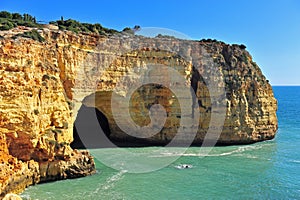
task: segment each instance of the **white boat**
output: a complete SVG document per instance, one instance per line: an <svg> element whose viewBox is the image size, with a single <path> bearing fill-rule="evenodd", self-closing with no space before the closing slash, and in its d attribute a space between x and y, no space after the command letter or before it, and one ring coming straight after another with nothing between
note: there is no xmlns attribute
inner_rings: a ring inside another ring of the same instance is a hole
<svg viewBox="0 0 300 200"><path fill-rule="evenodd" d="M192 165L188 164L182 164L175 166L175 168L180 169L188 169L194 167Z"/></svg>

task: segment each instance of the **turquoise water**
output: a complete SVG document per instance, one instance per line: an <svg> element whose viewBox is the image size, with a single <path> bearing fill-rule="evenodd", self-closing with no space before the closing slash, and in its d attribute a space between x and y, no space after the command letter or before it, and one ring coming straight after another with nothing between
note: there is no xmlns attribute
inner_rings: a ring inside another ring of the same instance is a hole
<svg viewBox="0 0 300 200"><path fill-rule="evenodd" d="M195 147L190 148L177 160L168 166L154 172L137 174L131 174L124 171L118 171L107 167L100 162L96 160L96 163L98 171L96 175L78 179L61 181L38 185L30 187L21 195L25 199L91 199L95 200L100 199L127 199L131 200L140 199L300 199L300 155L299 151L300 145L300 87L274 87L275 95L279 103L278 117L279 119L279 129L275 140L242 146L215 147L206 158L199 157L199 148ZM151 147L149 148L133 148L128 150L136 153L143 152L154 152L158 147ZM93 153L111 152L112 156L116 150L100 149L94 149ZM189 169L178 169L175 167L181 164L191 164L193 167ZM173 156L173 154L168 154L169 149L165 149L165 153L160 155L161 158Z"/></svg>

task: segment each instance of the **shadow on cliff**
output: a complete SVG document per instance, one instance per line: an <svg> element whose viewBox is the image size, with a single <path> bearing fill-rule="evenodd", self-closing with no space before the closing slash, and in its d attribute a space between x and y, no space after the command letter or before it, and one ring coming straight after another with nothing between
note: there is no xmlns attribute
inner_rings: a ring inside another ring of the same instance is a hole
<svg viewBox="0 0 300 200"><path fill-rule="evenodd" d="M90 107L82 105L78 112L77 117L74 123L73 132L74 141L71 143L71 147L77 149L107 148L124 147L135 147L158 146L164 146L168 144L173 139L163 140L157 140L154 136L150 138L145 139L141 138L136 138L127 134L123 132L121 133L127 137L118 138L114 136L115 134L111 132L110 125L108 120L106 116L98 109L94 107ZM199 80L204 86L205 82L197 70L193 66L193 74L191 78L191 92L197 93ZM195 98L193 98L191 107L195 107L195 103L196 104L204 109L210 109L202 106L202 101ZM173 144L176 146L185 146L185 144ZM193 115L195 113L190 113ZM191 110L194 112L194 109ZM200 142L198 145L202 143Z"/></svg>
<svg viewBox="0 0 300 200"><path fill-rule="evenodd" d="M77 117L74 123L73 132L73 137L74 139L70 146L74 149L84 149L105 148L128 147L134 147L157 146L163 146L165 143L156 143L150 142L130 136L122 140L115 139L111 138L111 132L108 120L106 116L100 111L94 107L89 107L82 105L78 112Z"/></svg>
<svg viewBox="0 0 300 200"><path fill-rule="evenodd" d="M127 137L122 139L115 138L111 136L111 132L108 119L101 111L94 107L89 107L82 105L78 112L77 117L74 123L73 132L73 137L74 139L70 146L74 149L84 149L105 148L128 147L135 147L158 146L163 146L167 144L165 141L159 142L161 141L148 141L144 139L135 138L135 137L127 135Z"/></svg>
<svg viewBox="0 0 300 200"><path fill-rule="evenodd" d="M99 148L114 147L110 143L108 139L110 134L110 130L108 120L104 114L96 108L92 107L88 107L84 105L82 105L78 112L77 117L74 123L73 132L74 141L70 144L72 148L79 149Z"/></svg>

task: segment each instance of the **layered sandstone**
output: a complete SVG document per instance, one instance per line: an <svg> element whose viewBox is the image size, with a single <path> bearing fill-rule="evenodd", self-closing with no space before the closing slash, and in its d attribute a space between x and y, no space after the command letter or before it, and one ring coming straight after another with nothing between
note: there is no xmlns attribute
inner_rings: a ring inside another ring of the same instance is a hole
<svg viewBox="0 0 300 200"><path fill-rule="evenodd" d="M128 143L132 145L141 143L145 145L165 145L171 142L178 132L184 111L189 111L191 116L184 116L192 121L194 113L200 113L197 123L183 125L186 130L186 134L192 133L195 128L197 132L193 141L194 146L202 144L209 130L211 134L221 134L217 137L212 136L211 140L217 139L218 145L237 144L247 144L264 140L272 139L275 135L277 128L277 119L276 115L277 103L270 84L243 45L229 45L222 42L206 40L200 41L188 41L169 38L119 38L106 41L109 46L111 53L118 52L113 58L103 51L103 40L97 48L98 60L103 58L104 62L94 62L89 56L84 63L93 63L92 67L86 67L85 73L77 77L75 90L83 93L79 95L75 95L75 99L83 99L82 103L90 107L95 107L105 115L108 121L110 139L124 145ZM112 104L112 94L114 93L122 100L141 77L137 69L144 68L148 65L167 66L175 70L183 77L184 81L173 82L174 77L169 70L164 70L162 66L158 73L154 71L151 76L161 77L157 78L164 81L160 84L146 84L135 90L131 97L129 104ZM165 108L167 117L163 127L158 133L150 137L146 136L141 133L140 137L132 137L122 127L128 127L131 120L139 127L152 125L149 115L150 106L160 104ZM172 92L172 88L181 88L191 86L196 97L195 99L185 99ZM125 120L116 122L112 107L119 111L118 115ZM97 65L98 76L90 80L89 74L94 70ZM183 137L174 145L179 145L186 142L187 138ZM179 103L181 97L188 104L184 107ZM130 116L126 115L125 109L129 110ZM119 43L114 40L119 40ZM213 141L208 143L213 144Z"/></svg>
<svg viewBox="0 0 300 200"><path fill-rule="evenodd" d="M117 35L108 38L103 36L87 34L76 34L66 31L44 29L39 31L46 41L42 43L24 38L11 39L12 35L28 30L18 29L8 32L1 32L0 47L0 137L2 166L0 195L10 192L18 192L28 185L44 181L84 176L94 171L93 160L88 153L75 151L70 148L70 144L73 140L73 125L80 107L84 105L95 108L103 115L102 119L107 122L102 128L110 131L106 135L110 140L124 144L164 145L169 143L177 134L182 117L192 121L198 116L197 123L185 123L186 134L197 131L193 142L197 146L203 142L209 129L214 133L220 131L220 135L217 139L218 144L245 144L274 138L277 128L277 120L276 116L277 104L270 85L249 53L241 45L231 45L215 41L190 41L171 38L146 38L137 36ZM131 120L139 127L155 125L155 118L152 123L148 112L155 103L164 106L167 117L162 129L154 136L141 138L128 135L120 126L128 126L127 120L117 123L112 111L112 107L119 109L120 118L129 118L120 111L129 110ZM113 93L120 99L124 98L130 89L141 76L140 71L148 65L162 66L159 73L153 71L152 75L164 80L163 84L146 84L136 89L132 94L128 105L112 105L111 97ZM169 89L173 88L191 88L196 96L185 100L185 105L180 105L181 98ZM168 70L164 70L163 66L167 66L178 72L182 80L175 81ZM186 143L184 135L179 138L178 142ZM219 115L221 123L214 123ZM190 112L183 116L184 111ZM22 180L15 180L16 176Z"/></svg>
<svg viewBox="0 0 300 200"><path fill-rule="evenodd" d="M73 123L69 106L60 77L60 71L57 64L58 54L55 48L55 44L44 44L28 39L11 39L7 33L8 37L0 40L0 126L1 156L0 197L10 192L21 192L25 187L39 182L86 176L95 172L95 168L93 159L86 150L82 152L71 149L69 145L73 139L72 133L73 127ZM15 30L16 34L24 30Z"/></svg>

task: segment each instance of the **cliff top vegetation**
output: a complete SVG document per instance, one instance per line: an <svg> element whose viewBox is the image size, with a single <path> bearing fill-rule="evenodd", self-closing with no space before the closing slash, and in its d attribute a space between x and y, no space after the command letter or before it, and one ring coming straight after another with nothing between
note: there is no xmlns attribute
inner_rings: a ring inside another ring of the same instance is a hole
<svg viewBox="0 0 300 200"><path fill-rule="evenodd" d="M86 33L92 33L102 35L109 35L121 32L114 29L107 28L98 23L93 24L89 23L84 23L71 19L64 20L62 16L60 20L59 20L47 22L37 21L35 17L28 14L12 13L5 11L1 11L0 14L0 31L9 30L18 26L23 26L35 28L42 28L44 24L49 24L57 26L59 30L66 30L71 31L77 33L85 32ZM139 25L135 25L133 28L125 27L122 32L130 34L134 34L136 31L140 30L140 26Z"/></svg>

